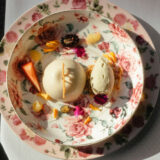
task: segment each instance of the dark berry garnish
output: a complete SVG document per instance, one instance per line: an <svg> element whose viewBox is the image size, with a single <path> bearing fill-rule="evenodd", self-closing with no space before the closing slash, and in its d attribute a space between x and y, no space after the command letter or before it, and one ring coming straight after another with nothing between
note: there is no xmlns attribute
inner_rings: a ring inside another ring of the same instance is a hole
<svg viewBox="0 0 160 160"><path fill-rule="evenodd" d="M63 46L64 47L74 47L78 45L79 41L79 37L77 35L73 34L69 34L65 35L63 38L62 36L61 43Z"/></svg>

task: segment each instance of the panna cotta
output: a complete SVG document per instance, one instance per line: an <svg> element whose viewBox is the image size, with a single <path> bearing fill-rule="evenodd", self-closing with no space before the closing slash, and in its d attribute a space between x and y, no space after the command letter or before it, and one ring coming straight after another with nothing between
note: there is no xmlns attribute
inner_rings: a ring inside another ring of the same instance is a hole
<svg viewBox="0 0 160 160"><path fill-rule="evenodd" d="M66 102L70 102L76 100L81 94L82 93L85 86L86 80L86 74L83 67L78 63L73 60L67 59L59 59L53 61L45 68L42 80L43 86L44 89L47 94L55 100Z"/></svg>

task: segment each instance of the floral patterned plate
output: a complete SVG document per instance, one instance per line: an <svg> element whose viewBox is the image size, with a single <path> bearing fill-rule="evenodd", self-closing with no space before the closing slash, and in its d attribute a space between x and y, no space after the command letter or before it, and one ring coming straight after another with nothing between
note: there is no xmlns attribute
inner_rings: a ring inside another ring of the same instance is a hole
<svg viewBox="0 0 160 160"><path fill-rule="evenodd" d="M159 80L159 71L157 66L159 65L158 56L155 52L154 46L150 38L145 30L139 22L131 15L127 12L120 8L104 0L95 0L91 1L83 0L63 0L59 1L55 0L50 0L36 6L21 16L11 27L9 31L8 31L0 44L0 89L0 98L1 104L0 109L3 116L16 134L24 141L31 146L37 150L45 154L62 159L94 159L108 154L118 149L123 146L130 141L142 130L144 125L147 123L150 116L155 106L159 90L159 84L157 83ZM144 97L144 101L140 103L137 111L133 117L125 127L111 138L98 144L90 146L82 147L71 147L62 145L59 140L55 140L55 143L41 138L27 127L17 116L17 115L11 104L6 88L7 88L6 81L6 72L10 56L18 40L23 34L25 30L41 18L49 15L50 14L71 9L80 9L97 11L98 13L108 17L120 25L120 26L128 31L132 38L136 43L141 55L144 67L145 75Z"/></svg>
<svg viewBox="0 0 160 160"><path fill-rule="evenodd" d="M18 42L12 54L8 67L7 79L9 94L12 104L21 120L31 129L40 136L53 142L58 139L62 144L76 146L92 144L106 139L114 134L128 122L133 115L139 104L143 88L143 68L140 55L135 45L127 33L111 21L108 19L93 12L81 11L75 10L77 11L66 11L51 15L41 20L23 34L22 38ZM111 100L106 103L102 103L107 97L103 95L97 95L93 97L84 88L84 92L80 98L70 104L57 101L57 102L49 100L47 101L34 94L32 90L33 87L28 82L21 72L19 65L28 55L34 62L40 82L45 68L48 63L56 59L66 58L73 59L87 68L89 65L94 65L96 60L107 51L111 51L116 53L118 66L122 68L123 72L120 87L120 89L116 90L112 94ZM77 34L80 39L85 39L88 33L100 32L102 36L102 40L97 44L85 46L85 54L71 54L70 51L60 48L55 51L47 53L43 51L42 47L37 45L43 43L48 40L49 41L51 35L56 39L61 36L68 34ZM76 117L74 114L64 114L59 110L63 105L82 106L85 115ZM38 100L45 105L42 113L35 113L32 108L33 103ZM61 114L58 119L54 119L51 108L56 108L58 109ZM84 124L82 116L89 115L92 120L89 124ZM91 109L89 106L90 104L101 107L101 111ZM40 38L39 34L43 29L43 33ZM36 60L33 54L33 52L36 56Z"/></svg>

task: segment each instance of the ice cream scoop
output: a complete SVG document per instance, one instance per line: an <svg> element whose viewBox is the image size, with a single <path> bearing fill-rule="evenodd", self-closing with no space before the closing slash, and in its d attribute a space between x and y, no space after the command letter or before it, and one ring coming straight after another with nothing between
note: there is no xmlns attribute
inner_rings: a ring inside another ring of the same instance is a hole
<svg viewBox="0 0 160 160"><path fill-rule="evenodd" d="M108 61L105 57L100 57L96 62L94 67L91 73L90 82L92 90L94 94L105 94L110 95L113 89L114 83L114 74L112 69Z"/></svg>
<svg viewBox="0 0 160 160"><path fill-rule="evenodd" d="M86 74L83 67L78 63L72 60L68 59L58 59L60 60L55 60L52 62L45 68L42 81L44 90L51 97L56 100L62 101L64 102L68 102L76 100L81 94L82 93L85 86L86 80ZM64 88L65 90L65 96L64 93Z"/></svg>

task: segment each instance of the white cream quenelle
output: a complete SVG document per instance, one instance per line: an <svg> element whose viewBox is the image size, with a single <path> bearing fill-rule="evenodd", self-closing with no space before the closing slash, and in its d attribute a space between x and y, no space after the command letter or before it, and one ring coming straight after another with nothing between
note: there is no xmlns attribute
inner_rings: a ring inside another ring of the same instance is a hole
<svg viewBox="0 0 160 160"><path fill-rule="evenodd" d="M43 77L42 81L45 92L51 97L56 100L67 102L76 100L81 94L82 93L85 86L86 80L86 74L82 66L78 63L72 60L66 59L58 59L60 60L55 60L52 62L45 68ZM63 64L64 66L64 82L63 79ZM65 95L63 98L64 86L65 88Z"/></svg>
<svg viewBox="0 0 160 160"><path fill-rule="evenodd" d="M90 83L91 85L92 90L94 93L95 94L107 94L109 96L111 93L113 89L114 83L114 74L112 69L108 62L108 60L104 57L100 57L96 62L94 67L91 73Z"/></svg>

